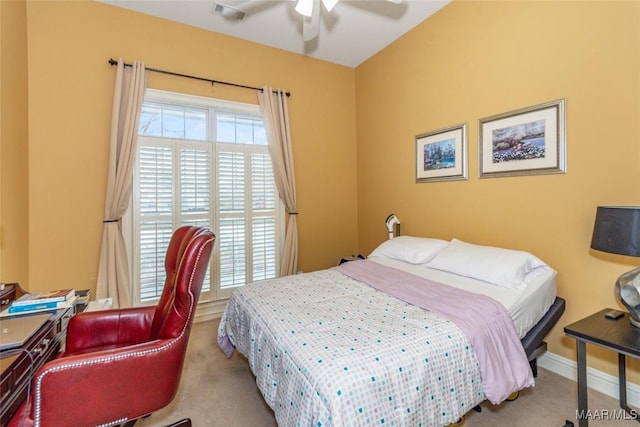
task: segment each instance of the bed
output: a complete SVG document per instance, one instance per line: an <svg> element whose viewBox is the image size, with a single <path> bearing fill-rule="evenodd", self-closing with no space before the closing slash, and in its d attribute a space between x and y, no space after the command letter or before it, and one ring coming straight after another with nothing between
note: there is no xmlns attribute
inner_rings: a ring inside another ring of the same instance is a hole
<svg viewBox="0 0 640 427"><path fill-rule="evenodd" d="M525 252L472 244L460 241L403 236L384 242L366 259L349 262L330 269L253 283L235 291L226 306L218 331L218 344L228 357L236 350L246 357L261 393L281 426L345 426L350 425L445 426L453 423L485 399L497 405L514 392L534 385L535 359L545 348L543 339L564 311L564 300L556 296L556 272L538 258Z"/></svg>

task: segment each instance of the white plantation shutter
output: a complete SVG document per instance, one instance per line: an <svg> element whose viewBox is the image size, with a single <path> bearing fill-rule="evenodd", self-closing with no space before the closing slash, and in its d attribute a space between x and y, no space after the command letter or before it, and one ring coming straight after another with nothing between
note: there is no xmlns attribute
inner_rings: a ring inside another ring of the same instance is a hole
<svg viewBox="0 0 640 427"><path fill-rule="evenodd" d="M212 172L211 151L211 145L198 142L189 144L189 148L180 148L180 165L179 169L180 179L180 225L206 226L211 228L212 224L211 217L211 178ZM209 268L204 279L201 293L207 296L211 290L211 276ZM188 145L185 141L181 146Z"/></svg>
<svg viewBox="0 0 640 427"><path fill-rule="evenodd" d="M225 103L223 109L218 110L215 104L219 101L186 96L164 95L158 91L149 90L142 110L138 153L134 186L132 246L133 250L133 284L138 286L133 293L138 304L152 303L161 295L164 282L164 256L173 230L182 225L209 226L217 236L211 267L206 276L200 301L228 298L233 290L252 281L276 277L279 267L278 253L282 231L283 215L276 188L263 125L256 106Z"/></svg>
<svg viewBox="0 0 640 427"><path fill-rule="evenodd" d="M247 283L246 256L247 258L246 243L245 222L244 218L220 219L219 233L220 267L220 286L222 290L236 287Z"/></svg>
<svg viewBox="0 0 640 427"><path fill-rule="evenodd" d="M218 155L218 171L219 211L227 213L232 212L236 212L244 210L245 200L245 157L244 153L232 152L220 152Z"/></svg>
<svg viewBox="0 0 640 427"><path fill-rule="evenodd" d="M141 224L140 231L140 273L139 278L140 290L140 301L154 300L161 295L165 277L164 264L164 257L173 229L171 221L158 221L156 222L145 222Z"/></svg>
<svg viewBox="0 0 640 427"><path fill-rule="evenodd" d="M220 220L219 235L220 263L220 289L230 289L248 282L246 263L248 252L246 246L247 240L246 236L245 199L245 154L241 152L219 151L218 156L218 192ZM228 145L224 145L229 150Z"/></svg>
<svg viewBox="0 0 640 427"><path fill-rule="evenodd" d="M140 227L139 236L139 273L138 280L133 283L139 283L139 299L144 301L156 298L161 294L164 281L164 256L173 229L171 219L173 208L173 156L170 146L149 146L141 142L139 146L138 167Z"/></svg>
<svg viewBox="0 0 640 427"><path fill-rule="evenodd" d="M140 215L144 217L151 218L163 215L171 215L173 208L173 168L172 151L170 147L140 145L138 161L139 163Z"/></svg>
<svg viewBox="0 0 640 427"><path fill-rule="evenodd" d="M272 238L275 233L275 219L272 215L271 217L253 217L252 247L253 251L253 280L261 280L276 277L275 263L276 257L276 252L275 243Z"/></svg>
<svg viewBox="0 0 640 427"><path fill-rule="evenodd" d="M264 146L258 153L255 146L241 144L219 144L218 159L218 181L220 226L219 230L220 266L220 289L231 289L253 281L276 277L276 211L277 197L270 158Z"/></svg>
<svg viewBox="0 0 640 427"><path fill-rule="evenodd" d="M276 253L275 239L271 238L276 234L276 219L274 213L277 198L273 171L269 154L262 153L252 153L251 158L252 184L252 192L251 197L253 213L252 240L253 280L262 280L275 277Z"/></svg>
<svg viewBox="0 0 640 427"><path fill-rule="evenodd" d="M277 196L274 181L274 176L269 154L259 153L251 153L251 160L252 184L252 207L254 211L274 211Z"/></svg>
<svg viewBox="0 0 640 427"><path fill-rule="evenodd" d="M210 191L211 183L210 177L211 173L210 153L205 149L181 149L180 174L181 178L180 183L181 207L183 215L190 216L201 216L204 218L209 218L211 193Z"/></svg>

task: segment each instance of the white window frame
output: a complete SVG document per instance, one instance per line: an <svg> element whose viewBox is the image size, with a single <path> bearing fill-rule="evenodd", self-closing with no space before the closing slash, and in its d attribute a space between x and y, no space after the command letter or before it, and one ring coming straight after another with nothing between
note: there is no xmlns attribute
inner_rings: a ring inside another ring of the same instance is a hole
<svg viewBox="0 0 640 427"><path fill-rule="evenodd" d="M222 100L153 89L147 89L145 95L145 101L157 102L168 104L186 105L235 113L261 116L258 105ZM209 135L207 142L201 141L191 143L187 140L179 140L181 144L188 145L193 144L201 148L203 144L210 143L211 147L209 151L212 163L211 176L210 180L212 189L211 227L215 234L219 227L221 216L216 207L218 200L218 191L216 174L218 169L218 149L225 147L248 153L255 152L268 154L268 147L264 145L254 145L234 143L216 143L214 116L210 114L208 126L213 135ZM123 217L122 228L128 255L131 292L134 306L152 305L156 302L140 302L140 287L136 285L138 275L139 253L137 246L136 233L140 226L140 217L133 214L139 211L138 201L133 199L134 191L132 191L129 208ZM220 290L219 263L220 255L219 246L215 243L210 263L211 291L201 293L200 303L216 303L228 299L236 288L240 286ZM277 197L275 209L276 223L276 276L279 275L282 249L284 242L284 233L285 225L284 206L281 199ZM136 188L139 184L138 164L136 160L132 185ZM153 139L157 145L157 138L151 137L139 136L138 143L143 143L147 140ZM251 235L246 246L251 250ZM175 211L171 217L176 218L179 213ZM250 219L251 215L247 214L245 218ZM247 265L248 272L252 266ZM219 303L217 311L221 310Z"/></svg>

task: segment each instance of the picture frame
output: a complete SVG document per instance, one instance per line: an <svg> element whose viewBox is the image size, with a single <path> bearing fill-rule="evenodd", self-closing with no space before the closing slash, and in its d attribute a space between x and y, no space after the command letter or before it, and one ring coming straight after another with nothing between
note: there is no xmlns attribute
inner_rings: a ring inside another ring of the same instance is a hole
<svg viewBox="0 0 640 427"><path fill-rule="evenodd" d="M467 179L468 162L467 157L467 124L463 123L417 135L415 139L416 143L416 183Z"/></svg>
<svg viewBox="0 0 640 427"><path fill-rule="evenodd" d="M480 119L478 123L479 153L479 178L546 174L566 173L566 150L565 99L560 99L553 101L536 105Z"/></svg>

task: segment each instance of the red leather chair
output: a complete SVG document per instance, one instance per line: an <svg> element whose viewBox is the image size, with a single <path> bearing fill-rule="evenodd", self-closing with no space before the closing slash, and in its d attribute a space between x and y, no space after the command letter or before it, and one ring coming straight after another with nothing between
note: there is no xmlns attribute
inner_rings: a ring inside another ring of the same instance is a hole
<svg viewBox="0 0 640 427"><path fill-rule="evenodd" d="M32 378L30 396L8 423L10 427L22 426L64 427L133 425L136 420L166 406L176 396L195 310L216 237L209 229L185 226L174 231L165 256L166 279L162 295L157 306L119 309L80 313L71 319L68 328L65 352L41 367Z"/></svg>

